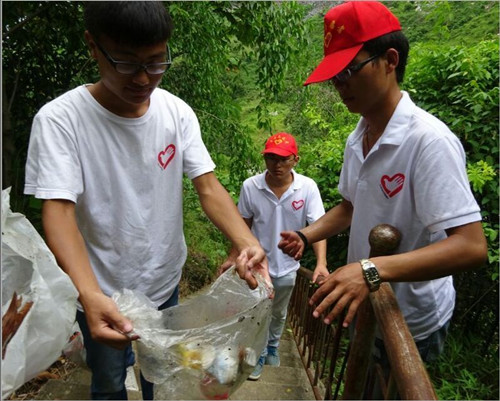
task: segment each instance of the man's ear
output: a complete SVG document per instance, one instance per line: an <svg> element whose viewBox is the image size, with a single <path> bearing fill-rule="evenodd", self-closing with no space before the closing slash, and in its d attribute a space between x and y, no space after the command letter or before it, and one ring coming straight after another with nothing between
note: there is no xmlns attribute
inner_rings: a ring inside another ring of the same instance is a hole
<svg viewBox="0 0 500 401"><path fill-rule="evenodd" d="M91 56L93 59L97 59L97 52L98 50L94 40L92 36L87 29L84 33L84 37L87 44L88 45Z"/></svg>
<svg viewBox="0 0 500 401"><path fill-rule="evenodd" d="M399 64L399 54L397 50L393 48L389 48L386 52L385 57L386 55L387 65L387 72L390 73L394 71Z"/></svg>

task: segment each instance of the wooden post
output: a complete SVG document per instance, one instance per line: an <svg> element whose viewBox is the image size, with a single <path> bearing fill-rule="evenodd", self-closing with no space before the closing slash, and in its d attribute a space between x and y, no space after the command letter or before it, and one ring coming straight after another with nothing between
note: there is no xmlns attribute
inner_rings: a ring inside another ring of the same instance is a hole
<svg viewBox="0 0 500 401"><path fill-rule="evenodd" d="M409 329L397 303L392 287L387 283L382 283L379 290L370 294L370 299L384 342L391 368L391 374L396 384L400 397L407 400L436 400L437 396ZM399 244L400 234L397 229L389 225L381 225L373 228L369 239L372 250L384 252L373 256L377 256L394 252L385 246L393 241Z"/></svg>
<svg viewBox="0 0 500 401"><path fill-rule="evenodd" d="M357 312L355 329L353 338L351 344L350 352L347 364L346 377L342 399L358 400L363 398L371 357L374 340L376 325L376 320L370 299L366 299L360 306ZM399 245L401 236L397 230L393 231L389 225L382 224L375 227L371 230L369 239L371 248L370 251L370 257L388 255L394 253Z"/></svg>

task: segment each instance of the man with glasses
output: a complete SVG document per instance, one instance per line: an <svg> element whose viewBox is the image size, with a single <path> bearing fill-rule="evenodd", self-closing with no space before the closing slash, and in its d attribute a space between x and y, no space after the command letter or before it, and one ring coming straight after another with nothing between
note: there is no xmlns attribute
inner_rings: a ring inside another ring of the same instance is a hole
<svg viewBox="0 0 500 401"><path fill-rule="evenodd" d="M161 309L177 304L179 283L187 252L183 232L182 211L183 173L192 179L203 209L212 222L231 240L239 256L236 262L238 272L253 289L257 284L252 272L259 271L269 279L264 251L239 214L233 201L214 175L214 165L202 140L198 121L192 109L183 101L158 86L172 61L167 43L172 33L172 20L161 1L134 2L86 2L84 14L86 28L85 37L92 57L98 64L100 78L98 82L73 89L45 105L34 118L27 161L25 192L43 200L42 219L47 242L62 269L69 275L80 294L77 318L84 336L88 364L92 371L91 395L93 399L127 399L125 385L126 369L135 362L130 341L135 339L131 322L121 315L110 297L116 291L127 288L143 293ZM153 399L153 386L141 377L143 399Z"/></svg>
<svg viewBox="0 0 500 401"><path fill-rule="evenodd" d="M480 210L471 192L465 168L465 153L458 139L443 122L416 106L406 92L400 90L410 47L397 19L382 3L355 1L343 3L331 9L324 17L324 58L304 84L331 81L349 111L362 115L359 123L347 140L339 186L343 201L313 224L301 230L301 236L292 231L282 233L280 249L299 260L306 245L330 237L350 228L348 264L331 273L309 301L315 307L314 316L329 324L345 310L344 327L351 323L359 306L369 293L378 289L381 282L390 282L423 359L430 362L440 353L455 304L455 292L451 275L483 264L487 256L487 247L481 224ZM370 229L381 223L392 224L403 234L397 255L368 258L370 250L368 240ZM377 339L375 354L384 355L383 342ZM322 315L332 305L331 313Z"/></svg>
<svg viewBox="0 0 500 401"><path fill-rule="evenodd" d="M278 348L286 320L288 304L294 287L296 276L300 263L280 251L277 246L280 239L280 232L286 230L298 230L308 223L313 223L325 213L320 193L314 180L293 171L299 160L297 144L293 136L287 133L281 132L269 137L262 152L264 156L266 171L251 177L244 181L239 198L238 208L244 220L258 239L265 250L269 261L269 271L275 292L272 307L272 315L268 335L267 347L265 347L254 370L249 377L250 380L259 380L264 365L279 366L280 362ZM313 281L322 276L326 277L329 273L326 266L326 240L314 243L313 247L316 258L316 265L313 275ZM228 259L221 267L221 272L231 266L236 255L233 249Z"/></svg>

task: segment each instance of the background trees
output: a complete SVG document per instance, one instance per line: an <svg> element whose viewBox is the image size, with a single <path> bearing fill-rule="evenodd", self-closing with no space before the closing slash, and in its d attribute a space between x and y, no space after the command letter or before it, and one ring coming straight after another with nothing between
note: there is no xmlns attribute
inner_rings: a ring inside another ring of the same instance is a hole
<svg viewBox="0 0 500 401"><path fill-rule="evenodd" d="M317 180L327 209L340 200L336 187L341 166L345 139L356 123L357 117L350 114L327 83L303 88L302 83L322 57L322 15L333 3L251 2L166 2L176 25L171 44L175 63L163 79L162 86L187 101L198 115L206 144L217 165L217 175L236 201L242 180L264 167L259 152L268 134L287 129L298 137L302 159L297 169ZM449 346L441 364L433 373L442 398L498 398L498 64L499 3L495 2L398 1L385 3L398 15L412 46L404 87L419 105L445 121L460 138L467 152L469 176L474 193L482 207L483 223L489 242L489 264L485 269L457 276L458 299ZM97 72L83 41L82 9L81 2L3 1L3 20L2 129L3 133L2 168L3 189L12 185L12 209L23 213L39 228L40 202L22 195L26 153L32 117L43 104L76 85L96 81ZM183 283L186 291L194 290L210 281L217 266L225 257L227 242L204 216L190 184L186 179L185 192L185 226L189 252ZM333 268L344 263L347 237L345 233L329 241L329 266Z"/></svg>

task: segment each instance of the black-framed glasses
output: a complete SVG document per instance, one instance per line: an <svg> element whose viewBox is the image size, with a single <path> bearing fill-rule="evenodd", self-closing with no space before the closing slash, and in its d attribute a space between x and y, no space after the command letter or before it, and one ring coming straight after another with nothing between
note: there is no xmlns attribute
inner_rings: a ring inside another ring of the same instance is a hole
<svg viewBox="0 0 500 401"><path fill-rule="evenodd" d="M144 64L121 61L114 60L102 47L99 43L95 41L96 45L105 57L109 63L113 66L118 73L129 75L135 75L141 71L145 71L151 75L156 75L164 73L171 65L172 63L171 55L169 46L166 47L167 51L167 61L159 63Z"/></svg>
<svg viewBox="0 0 500 401"><path fill-rule="evenodd" d="M274 154L270 154L268 153L264 155L264 159L268 162L270 162L274 164L288 164L293 163L296 159L296 157L294 156L290 158L284 158Z"/></svg>
<svg viewBox="0 0 500 401"><path fill-rule="evenodd" d="M357 64L346 68L336 75L334 77L332 80L335 79L340 82L345 82L349 79L350 79L353 74L353 73L357 72L363 68L366 64L380 56L382 56L380 54L376 54Z"/></svg>

